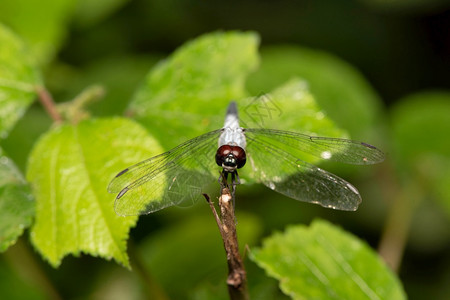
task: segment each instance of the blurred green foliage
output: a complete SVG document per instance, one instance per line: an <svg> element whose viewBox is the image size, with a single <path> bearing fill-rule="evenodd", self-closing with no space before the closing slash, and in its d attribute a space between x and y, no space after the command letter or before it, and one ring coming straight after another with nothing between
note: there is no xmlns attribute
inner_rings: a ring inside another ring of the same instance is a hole
<svg viewBox="0 0 450 300"><path fill-rule="evenodd" d="M35 95L34 86L41 83L39 73L30 62L27 50L23 42L18 38L7 28L0 23L0 63L1 67L0 88L1 95L0 100L0 137L5 138L18 119L23 115L25 111L32 101Z"/></svg>
<svg viewBox="0 0 450 300"><path fill-rule="evenodd" d="M409 299L446 299L450 291L446 281L450 275L449 253L450 225L448 116L450 111L445 59L448 49L442 41L431 49L426 46L445 36L439 33L445 26L445 1L354 1L234 3L177 1L50 1L2 1L0 12L0 144L3 150L0 159L0 248L7 251L0 258L0 299L52 298L129 299L156 298L227 299L225 284L225 260L219 235L207 205L201 203L189 209L172 208L141 218L137 227L129 231L136 221L117 217L113 211L114 196L106 193L107 182L121 169L199 134L221 127L225 108L230 98L237 100L243 109L258 96L266 94L285 104L278 118L264 120L273 127L331 136L346 136L382 146L388 157L384 165L356 170L330 166L339 174L345 174L360 190L364 200L356 213L337 212L287 199L257 185L243 185L238 188L237 221L241 247L259 245L263 236L269 240L292 234L292 229L272 236L274 230L282 231L287 224L308 224L316 216L338 223L374 247L387 233L385 219L394 218L408 237L400 277ZM80 92L93 85L102 85L106 92L103 99L81 109L94 116L77 124L54 125L40 104L31 105L36 87L44 83L51 90L56 102L67 101L69 107ZM356 245L363 247L361 263L380 268L380 277L389 279L384 288L396 281L364 243L327 223L327 240L334 245ZM247 259L250 294L257 299L282 299L283 293L277 288L278 282L267 277L263 270ZM294 248L281 247L282 251L297 253L296 242L303 246L320 260L332 259L313 244L304 243L305 237L314 242L318 222L308 227L301 225L302 235L294 238ZM128 264L129 253L133 273L102 260L89 258L86 253ZM146 130L129 120L102 118L125 113L142 124ZM285 276L283 266L273 259L270 273ZM382 100L396 101L399 95L406 95L394 105L383 108ZM443 87L442 91L419 92L424 86ZM29 225L30 229L21 239L34 241L32 245L16 240ZM288 286L282 282L281 290L290 293L301 285ZM129 233L135 245L125 252L125 243ZM410 219L391 214L400 210L411 213ZM291 102L295 93L302 93L299 103ZM215 31L235 28L253 32ZM50 269L41 257L48 261L59 269ZM396 296L401 294L401 287L394 283ZM67 257L60 266L61 258L70 253L78 257ZM34 203L27 185L32 182ZM431 24L439 28L438 32L429 32ZM209 35L193 40L202 33L213 32ZM417 40L428 33L429 40ZM281 240L272 245L288 245ZM242 119L249 117L241 108Z"/></svg>
<svg viewBox="0 0 450 300"><path fill-rule="evenodd" d="M418 201L427 200L419 203L419 210L424 212L413 224L412 229L417 232L418 237L413 240L416 246L421 244L420 248L426 248L425 243L429 246L438 245L442 247L450 242L450 234L447 228L442 231L441 226L446 223L445 216L440 214L434 215L427 212L430 206L440 206L440 212L450 217L450 149L447 137L450 127L449 117L450 111L450 93L442 91L429 91L410 95L402 99L391 108L390 115L393 156L400 179L419 193L413 196L418 197ZM430 235L430 231L437 234Z"/></svg>
<svg viewBox="0 0 450 300"><path fill-rule="evenodd" d="M224 275L226 271L226 266L223 262L223 245L214 220L210 215L197 215L197 217L181 222L175 222L157 232L143 241L140 248L140 252L146 266L160 283L172 298L182 298L190 288L213 282L224 284ZM256 244L261 233L262 227L261 220L257 217L247 213L241 214L237 213L239 238L242 252L245 251L245 245L251 246ZM202 247L185 247L189 244L200 245ZM174 282L179 283L174 286Z"/></svg>
<svg viewBox="0 0 450 300"><path fill-rule="evenodd" d="M2 8L0 11L0 19L9 26L23 38L30 46L29 56L33 62L39 65L44 65L50 62L60 48L67 33L67 26L70 17L73 13L76 2L75 0L65 0L54 2L50 0L40 1L18 0L20 1L10 0L2 1Z"/></svg>
<svg viewBox="0 0 450 300"><path fill-rule="evenodd" d="M392 135L395 160L398 164L398 167L409 173L417 171L420 166L427 157L431 157L440 158L444 161L450 159L450 149L448 146L448 141L445 137L450 130L450 122L448 122L448 118L450 111L450 92L430 91L411 95L402 99L391 109L390 118L392 126Z"/></svg>
<svg viewBox="0 0 450 300"><path fill-rule="evenodd" d="M307 86L325 112L340 126L349 131L354 139L363 139L371 138L380 119L382 105L378 95L364 78L351 66L337 58L321 51L292 46L273 46L262 49L261 67L249 77L247 84L248 89L253 93L267 92L295 76L304 79Z"/></svg>
<svg viewBox="0 0 450 300"><path fill-rule="evenodd" d="M2 279L0 282L0 287L2 291L2 298L9 299L24 299L22 300L30 299L34 299L38 300L43 299L47 299L45 293L43 293L39 286L37 286L34 284L23 280L23 278L20 273L15 272L3 259L0 263L0 275Z"/></svg>

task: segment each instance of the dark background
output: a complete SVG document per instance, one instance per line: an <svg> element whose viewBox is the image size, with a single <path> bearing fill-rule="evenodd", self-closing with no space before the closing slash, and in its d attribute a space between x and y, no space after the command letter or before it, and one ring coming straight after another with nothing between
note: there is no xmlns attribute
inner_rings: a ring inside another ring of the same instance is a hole
<svg viewBox="0 0 450 300"><path fill-rule="evenodd" d="M384 101L389 104L410 93L427 89L449 88L450 81L450 5L445 5L445 1L424 1L424 5L416 4L411 0L393 7L376 5L377 1L358 1L354 0L330 1L169 1L147 1L142 0L130 2L114 15L93 27L75 26L68 42L60 55L61 59L72 64L83 64L104 56L128 52L139 53L155 53L168 54L186 41L206 32L234 29L243 30L254 30L262 36L262 46L274 44L296 44L327 51L336 55L359 69L379 93ZM105 42L110 45L106 54L105 50ZM88 40L92 47L85 47Z"/></svg>

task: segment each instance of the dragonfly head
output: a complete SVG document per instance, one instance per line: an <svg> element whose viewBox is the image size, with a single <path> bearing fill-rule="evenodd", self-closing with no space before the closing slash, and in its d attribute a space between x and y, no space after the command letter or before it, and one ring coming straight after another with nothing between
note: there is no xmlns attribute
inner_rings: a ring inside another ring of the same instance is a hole
<svg viewBox="0 0 450 300"><path fill-rule="evenodd" d="M238 146L223 145L218 148L215 158L217 164L221 167L227 172L233 173L237 169L241 168L245 165L246 161L246 154L244 149Z"/></svg>

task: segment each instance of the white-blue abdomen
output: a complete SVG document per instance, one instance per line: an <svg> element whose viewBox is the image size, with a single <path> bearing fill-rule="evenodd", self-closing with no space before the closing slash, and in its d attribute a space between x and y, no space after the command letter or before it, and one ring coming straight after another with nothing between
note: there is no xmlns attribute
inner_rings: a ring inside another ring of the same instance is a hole
<svg viewBox="0 0 450 300"><path fill-rule="evenodd" d="M245 150L246 146L246 141L244 131L239 125L239 121L238 116L237 107L235 102L231 102L227 110L223 131L219 138L219 147L225 145L238 146Z"/></svg>

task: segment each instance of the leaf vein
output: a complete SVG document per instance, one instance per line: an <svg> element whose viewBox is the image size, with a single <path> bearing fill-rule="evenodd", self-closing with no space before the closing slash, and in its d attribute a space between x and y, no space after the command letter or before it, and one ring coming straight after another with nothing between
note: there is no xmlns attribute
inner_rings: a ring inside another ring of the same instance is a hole
<svg viewBox="0 0 450 300"><path fill-rule="evenodd" d="M120 251L120 243L114 235L111 230L111 225L108 219L105 214L104 209L100 202L100 197L96 194L95 189L93 186L91 177L92 177L86 162L85 156L82 145L81 145L78 132L77 127L74 126L74 135L76 142L78 146L78 150L82 166L86 174L87 185L91 187L97 205L101 214L101 216L104 221L106 225L108 235L114 246L117 254L118 252L121 257L121 261L125 261L125 258L123 256L122 251ZM98 218L97 221L101 221Z"/></svg>
<svg viewBox="0 0 450 300"><path fill-rule="evenodd" d="M338 266L340 266L342 270L350 276L355 283L361 290L365 294L371 299L376 300L381 300L377 294L370 287L359 275L354 269L336 249L331 243L327 242L326 238L322 235L316 234L316 240L322 247L326 248L331 255L330 256L336 261Z"/></svg>
<svg viewBox="0 0 450 300"><path fill-rule="evenodd" d="M304 264L317 279L324 285L326 289L328 294L332 297L336 299L338 299L336 292L331 288L330 287L331 285L329 280L327 277L319 268L306 254L300 253L299 256L300 259Z"/></svg>
<svg viewBox="0 0 450 300"><path fill-rule="evenodd" d="M56 145L58 146L54 147L50 157L50 193L51 217L53 226L52 226L52 239L54 243L54 250L57 257L59 252L58 249L58 227L59 229L58 222L58 213L56 195L57 184L56 179L56 167L59 155L60 149L60 145Z"/></svg>

